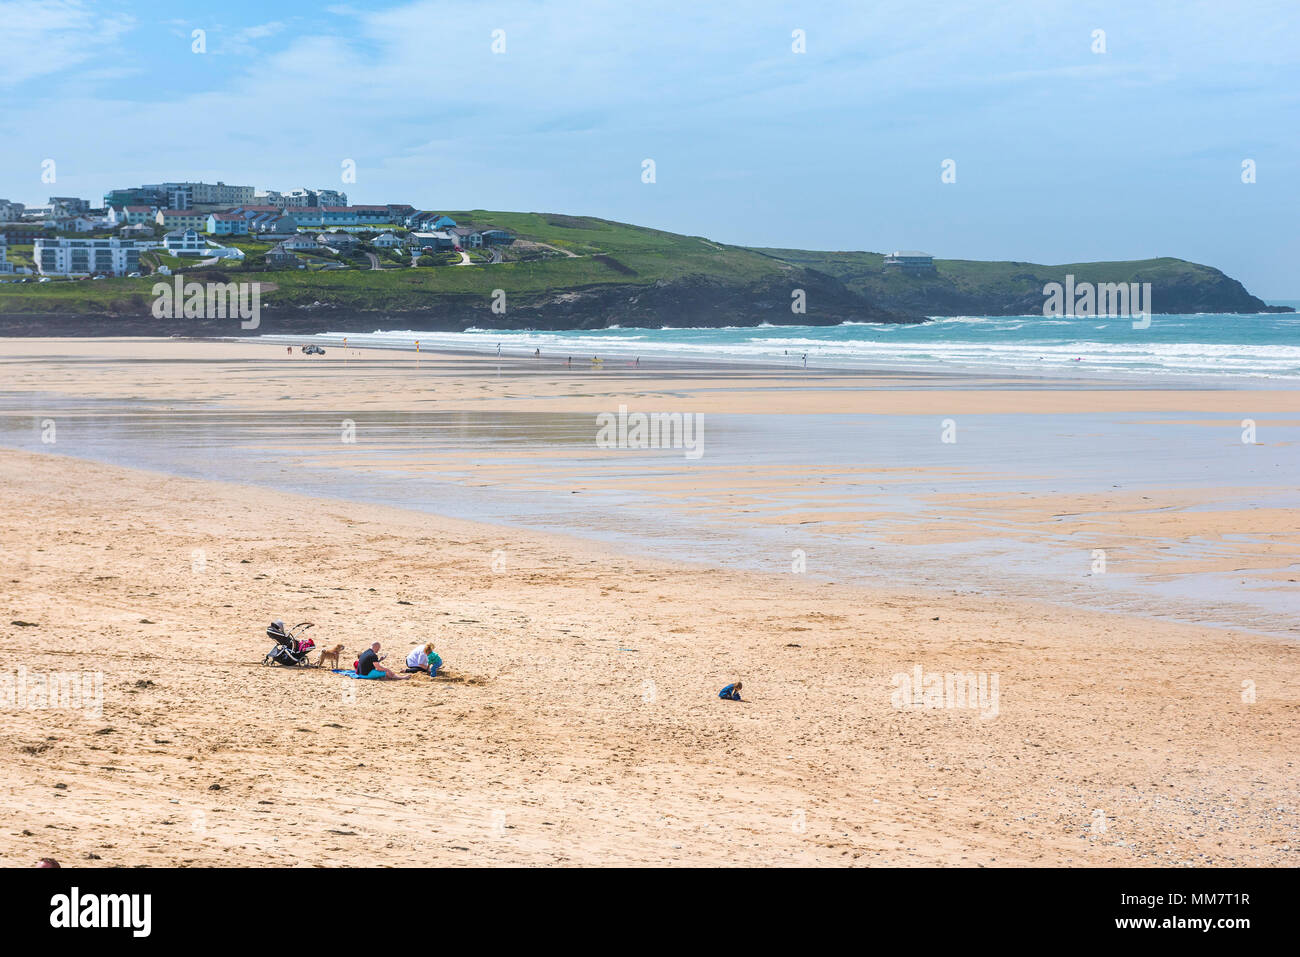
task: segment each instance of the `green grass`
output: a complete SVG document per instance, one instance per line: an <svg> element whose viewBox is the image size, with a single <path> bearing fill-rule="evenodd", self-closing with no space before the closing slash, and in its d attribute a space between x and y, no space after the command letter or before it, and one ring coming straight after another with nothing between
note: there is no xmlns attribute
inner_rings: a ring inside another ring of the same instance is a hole
<svg viewBox="0 0 1300 957"><path fill-rule="evenodd" d="M559 255L541 260L448 268L402 268L371 270L365 257L359 257L363 267L344 270L281 270L256 273L259 282L278 284L277 290L264 294L264 303L296 306L319 300L357 309L396 310L426 307L439 295L488 297L498 287L511 295L544 294L561 288L608 284L645 284L700 275L741 283L773 279L790 268L760 253L687 236L588 217L474 210L448 213L459 223L503 228L522 238L572 252L574 257ZM0 312L95 312L142 290L147 294L153 279L111 279L91 283L12 284L0 287ZM220 241L243 249L248 256L258 256L271 247L248 237L222 237Z"/></svg>
<svg viewBox="0 0 1300 957"><path fill-rule="evenodd" d="M756 250L781 260L821 271L840 279L851 289L870 298L888 298L892 296L952 293L984 296L994 291L1004 295L1020 293L1041 296L1044 284L1064 281L1066 274L1072 274L1077 282L1150 282L1156 286L1195 279L1212 280L1220 275L1218 270L1171 257L1132 261L1097 262L1050 265L1009 261L936 260L933 274L907 274L883 267L884 254L867 252L831 252L774 248Z"/></svg>
<svg viewBox="0 0 1300 957"><path fill-rule="evenodd" d="M388 268L372 271L366 258L358 254L343 270L280 270L243 273L279 287L263 294L263 302L272 305L305 305L317 300L360 310L407 310L435 307L438 297L490 297L496 288L512 296L526 297L603 284L638 285L703 276L738 285L772 282L806 267L828 273L873 301L910 303L918 298L1032 292L1040 298L1042 286L1071 272L1079 282L1161 281L1184 282L1223 276L1216 270L1170 258L1120 263L1085 263L1048 266L1027 263L938 260L934 276L916 276L884 271L881 253L746 248L592 217L477 210L450 211L457 224L506 229L521 239L573 254L450 268ZM83 283L11 284L0 286L0 313L47 312L97 312L150 288L153 279L116 279ZM258 260L271 246L252 237L224 237L219 241L242 248L250 259ZM316 264L335 257L319 252L304 254L307 261ZM237 265L222 263L218 268L237 270Z"/></svg>
<svg viewBox="0 0 1300 957"><path fill-rule="evenodd" d="M16 266L25 266L35 270L35 264L33 252L34 246L31 242L6 246L6 260Z"/></svg>

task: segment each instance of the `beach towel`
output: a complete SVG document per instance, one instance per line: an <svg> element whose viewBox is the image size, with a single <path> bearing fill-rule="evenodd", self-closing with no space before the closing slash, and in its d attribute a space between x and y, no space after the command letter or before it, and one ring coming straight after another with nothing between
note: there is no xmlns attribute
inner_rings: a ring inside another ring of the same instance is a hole
<svg viewBox="0 0 1300 957"><path fill-rule="evenodd" d="M358 675L354 669L331 669L332 673L361 680L378 680L382 679L382 674L376 670L367 675Z"/></svg>

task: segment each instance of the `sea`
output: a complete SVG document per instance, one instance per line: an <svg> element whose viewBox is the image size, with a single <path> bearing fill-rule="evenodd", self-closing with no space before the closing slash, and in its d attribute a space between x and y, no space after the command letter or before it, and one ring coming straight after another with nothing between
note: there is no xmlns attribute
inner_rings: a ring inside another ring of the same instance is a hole
<svg viewBox="0 0 1300 957"><path fill-rule="evenodd" d="M282 341L340 344L345 335L350 345L409 349L460 350L514 356L541 353L544 357L627 362L702 361L840 369L940 371L1044 376L1140 378L1160 382L1187 377L1246 380L1300 379L1300 314L1204 314L1155 315L1145 319L1091 317L995 316L936 317L922 324L846 323L832 326L774 325L710 328L673 327L545 331L474 328L459 332L380 328L371 332L341 331L313 337L267 337ZM1300 308L1300 301L1277 301L1278 305Z"/></svg>

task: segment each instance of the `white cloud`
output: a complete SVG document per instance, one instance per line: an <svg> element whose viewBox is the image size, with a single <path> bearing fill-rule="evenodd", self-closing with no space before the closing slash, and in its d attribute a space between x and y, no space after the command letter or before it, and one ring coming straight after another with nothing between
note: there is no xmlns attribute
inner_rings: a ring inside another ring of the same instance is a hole
<svg viewBox="0 0 1300 957"><path fill-rule="evenodd" d="M101 15L75 0L8 0L0 3L0 89L15 86L25 81L58 72L110 51L123 35L135 26L135 19L125 14Z"/></svg>

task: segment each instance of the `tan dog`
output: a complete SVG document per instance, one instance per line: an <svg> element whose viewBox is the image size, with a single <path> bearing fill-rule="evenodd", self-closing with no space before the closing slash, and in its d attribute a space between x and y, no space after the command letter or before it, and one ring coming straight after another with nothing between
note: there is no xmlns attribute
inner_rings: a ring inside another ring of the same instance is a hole
<svg viewBox="0 0 1300 957"><path fill-rule="evenodd" d="M318 667L323 666L327 658L332 660L332 668L337 669L339 666L339 657L344 648L344 644L339 644L330 649L322 649L320 653L320 657L317 663Z"/></svg>

